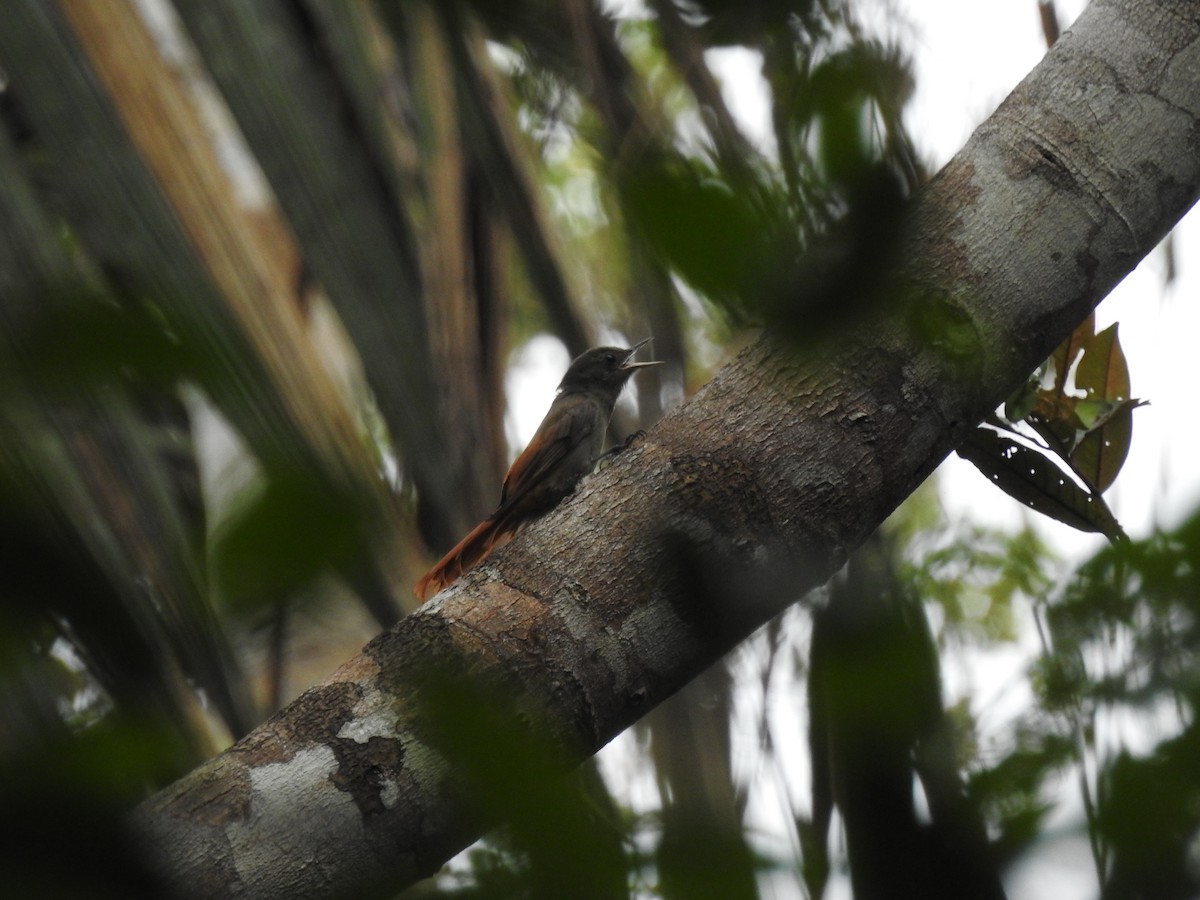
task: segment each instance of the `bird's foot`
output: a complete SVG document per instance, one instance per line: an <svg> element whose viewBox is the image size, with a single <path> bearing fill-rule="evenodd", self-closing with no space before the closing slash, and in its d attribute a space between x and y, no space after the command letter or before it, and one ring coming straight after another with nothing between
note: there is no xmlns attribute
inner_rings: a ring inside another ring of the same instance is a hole
<svg viewBox="0 0 1200 900"><path fill-rule="evenodd" d="M628 435L622 444L615 448L611 452L620 452L633 446L643 440L646 436L646 432L642 428Z"/></svg>
<svg viewBox="0 0 1200 900"><path fill-rule="evenodd" d="M631 434L620 444L614 446L601 455L597 460L595 470L598 471L604 468L619 454L635 445L645 438L646 434L644 430L639 429Z"/></svg>

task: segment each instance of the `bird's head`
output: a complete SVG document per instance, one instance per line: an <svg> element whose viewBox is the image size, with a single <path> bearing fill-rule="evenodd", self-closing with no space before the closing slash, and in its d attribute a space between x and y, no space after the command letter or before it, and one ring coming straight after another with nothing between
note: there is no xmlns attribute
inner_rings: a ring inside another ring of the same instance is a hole
<svg viewBox="0 0 1200 900"><path fill-rule="evenodd" d="M648 337L631 348L599 347L591 349L578 356L570 365L559 386L560 392L586 391L592 389L604 389L619 390L637 369L661 364L661 361L650 361L634 362L633 358L638 350L650 342Z"/></svg>

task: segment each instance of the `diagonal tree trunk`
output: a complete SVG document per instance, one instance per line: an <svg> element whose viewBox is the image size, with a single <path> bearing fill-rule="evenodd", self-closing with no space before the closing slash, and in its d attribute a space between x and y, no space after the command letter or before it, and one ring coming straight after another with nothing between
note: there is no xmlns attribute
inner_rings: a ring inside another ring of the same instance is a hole
<svg viewBox="0 0 1200 900"><path fill-rule="evenodd" d="M522 729L563 749L569 764L595 751L782 608L827 577L932 470L1164 235L1200 194L1200 20L1191 1L1097 0L913 204L890 297L801 354L764 336L656 427L645 442L584 483L574 497L448 591L369 644L358 656L234 747L146 802L135 817L172 881L203 896L327 897L370 883L397 887L433 870L492 823L477 815L461 773L435 748L443 743L428 700L440 691L437 672L501 686Z"/></svg>

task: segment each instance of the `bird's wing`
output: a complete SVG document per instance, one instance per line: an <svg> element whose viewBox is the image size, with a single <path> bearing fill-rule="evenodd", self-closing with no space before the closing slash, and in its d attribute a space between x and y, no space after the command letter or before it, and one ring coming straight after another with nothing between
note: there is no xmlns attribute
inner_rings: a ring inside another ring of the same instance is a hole
<svg viewBox="0 0 1200 900"><path fill-rule="evenodd" d="M525 449L514 462L505 477L499 509L511 508L528 492L543 483L545 478L593 431L596 417L588 407L587 398L572 396L558 398Z"/></svg>

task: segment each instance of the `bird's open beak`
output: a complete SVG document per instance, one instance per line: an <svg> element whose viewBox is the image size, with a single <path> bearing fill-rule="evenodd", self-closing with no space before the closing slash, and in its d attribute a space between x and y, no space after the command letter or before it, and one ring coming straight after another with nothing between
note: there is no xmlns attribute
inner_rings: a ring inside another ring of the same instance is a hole
<svg viewBox="0 0 1200 900"><path fill-rule="evenodd" d="M651 342L652 338L646 338L635 345L630 351L628 355L619 368L625 370L658 365L662 364L662 361L632 362L633 358L640 348Z"/></svg>

